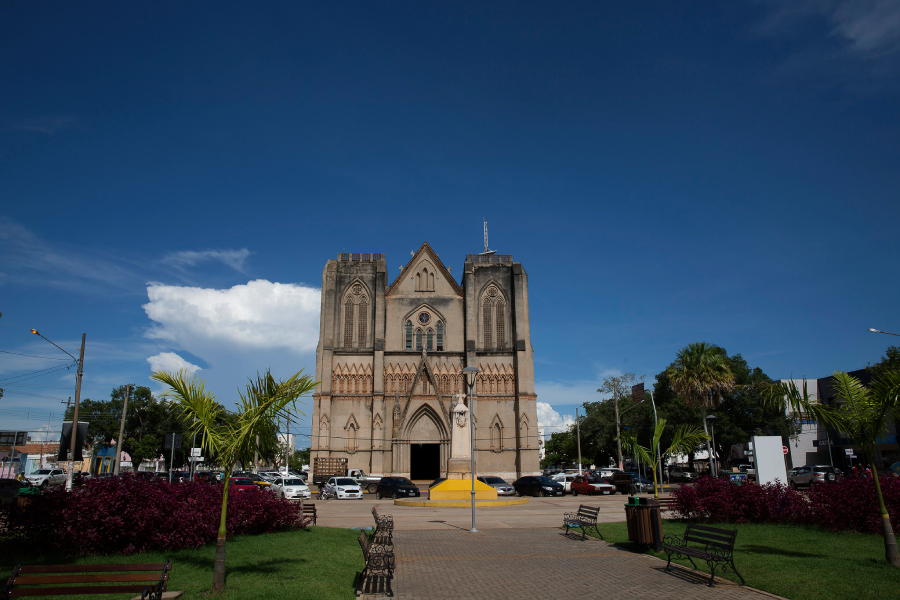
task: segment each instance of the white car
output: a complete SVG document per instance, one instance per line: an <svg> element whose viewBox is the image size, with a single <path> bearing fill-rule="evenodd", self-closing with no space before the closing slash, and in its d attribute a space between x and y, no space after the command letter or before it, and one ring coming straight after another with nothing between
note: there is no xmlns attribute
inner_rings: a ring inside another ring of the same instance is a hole
<svg viewBox="0 0 900 600"><path fill-rule="evenodd" d="M558 474L552 477L553 481L557 482L564 486L564 493L571 493L571 484L574 479L578 476L577 472L575 473L564 473Z"/></svg>
<svg viewBox="0 0 900 600"><path fill-rule="evenodd" d="M332 477L326 483L325 488L326 492L333 495L336 499L353 498L363 499L362 489L356 480L348 477Z"/></svg>
<svg viewBox="0 0 900 600"><path fill-rule="evenodd" d="M281 498L286 499L299 499L297 498L307 499L311 497L311 491L301 478L280 477L272 481L271 491Z"/></svg>
<svg viewBox="0 0 900 600"><path fill-rule="evenodd" d="M53 469L46 469L40 469L26 476L26 478L34 487L45 487L63 485L66 481L66 474L64 470L59 468Z"/></svg>

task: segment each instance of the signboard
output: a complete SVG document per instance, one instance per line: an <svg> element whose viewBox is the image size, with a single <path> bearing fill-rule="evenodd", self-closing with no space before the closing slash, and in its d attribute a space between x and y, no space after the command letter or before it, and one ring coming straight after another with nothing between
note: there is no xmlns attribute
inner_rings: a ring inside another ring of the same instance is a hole
<svg viewBox="0 0 900 600"><path fill-rule="evenodd" d="M748 477L746 473L731 473L730 478L731 482L738 484L742 484L747 483Z"/></svg>
<svg viewBox="0 0 900 600"><path fill-rule="evenodd" d="M191 448L191 456L194 457L198 457L202 455L202 449L198 447L196 448Z"/></svg>
<svg viewBox="0 0 900 600"><path fill-rule="evenodd" d="M204 457L200 456L191 456L187 459L191 462L204 462Z"/></svg>
<svg viewBox="0 0 900 600"><path fill-rule="evenodd" d="M642 383L632 386L632 397L634 402L639 402L643 401L645 397L644 392L644 383Z"/></svg>
<svg viewBox="0 0 900 600"><path fill-rule="evenodd" d="M180 447L182 443L182 434L166 434L165 436L164 449L168 449L167 450Z"/></svg>
<svg viewBox="0 0 900 600"><path fill-rule="evenodd" d="M829 439L827 440L815 440L813 444L817 447L822 447L831 446L833 445L833 441Z"/></svg>

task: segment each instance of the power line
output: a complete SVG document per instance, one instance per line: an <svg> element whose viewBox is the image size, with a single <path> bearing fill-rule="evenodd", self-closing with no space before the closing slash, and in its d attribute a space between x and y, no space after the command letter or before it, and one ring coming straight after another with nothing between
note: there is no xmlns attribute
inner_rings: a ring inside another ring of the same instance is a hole
<svg viewBox="0 0 900 600"><path fill-rule="evenodd" d="M5 378L0 380L0 383L15 380L23 381L55 372L64 369L69 370L73 365L58 365L60 366L51 367L44 369Z"/></svg>
<svg viewBox="0 0 900 600"><path fill-rule="evenodd" d="M50 360L64 361L68 361L70 359L65 359L52 357L48 357L18 353L9 351L4 351L0 350L0 353L36 358Z"/></svg>

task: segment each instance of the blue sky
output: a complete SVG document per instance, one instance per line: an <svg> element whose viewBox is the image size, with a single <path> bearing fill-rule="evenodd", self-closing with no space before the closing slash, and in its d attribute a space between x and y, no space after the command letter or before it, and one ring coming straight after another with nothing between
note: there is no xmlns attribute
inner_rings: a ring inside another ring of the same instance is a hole
<svg viewBox="0 0 900 600"><path fill-rule="evenodd" d="M865 332L868 327L899 332L897 237L900 144L900 4L893 2L772 1L710 3L345 3L330 7L286 2L248 3L3 3L0 18L0 351L51 357L64 356L28 331L33 326L75 355L82 331L87 333L83 397L108 398L111 388L126 383L149 384L150 367L194 366L228 407L247 377L270 366L278 377L314 367L322 267L339 252L385 252L392 277L426 239L457 275L467 253L481 251L481 218L489 222L491 248L513 255L529 273L532 341L543 424L558 425L582 402L595 399L603 376L628 371L653 379L689 341L715 342L777 378L819 376L876 362L894 338ZM57 363L49 360L0 353L0 429L58 430L61 402L74 392L72 371L10 379Z"/></svg>

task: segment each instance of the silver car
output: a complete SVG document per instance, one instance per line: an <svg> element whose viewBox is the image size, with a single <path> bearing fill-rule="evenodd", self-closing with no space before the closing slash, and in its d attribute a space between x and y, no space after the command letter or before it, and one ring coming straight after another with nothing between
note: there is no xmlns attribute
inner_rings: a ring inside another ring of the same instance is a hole
<svg viewBox="0 0 900 600"><path fill-rule="evenodd" d="M285 499L307 499L311 497L311 490L302 479L289 477L280 477L272 480L271 490L279 497Z"/></svg>
<svg viewBox="0 0 900 600"><path fill-rule="evenodd" d="M33 486L44 488L52 486L62 485L66 483L66 472L62 469L57 468L53 469L46 468L35 471L25 477Z"/></svg>
<svg viewBox="0 0 900 600"><path fill-rule="evenodd" d="M513 486L500 477L492 476L480 476L476 479L490 486L496 490L498 495L502 496L505 495L515 495L515 490Z"/></svg>
<svg viewBox="0 0 900 600"><path fill-rule="evenodd" d="M842 476L842 472L838 469L829 465L808 465L796 469L794 474L789 477L790 481L790 486L794 489L801 487L811 487L816 484L835 481Z"/></svg>

